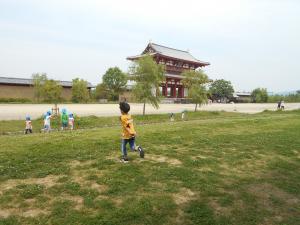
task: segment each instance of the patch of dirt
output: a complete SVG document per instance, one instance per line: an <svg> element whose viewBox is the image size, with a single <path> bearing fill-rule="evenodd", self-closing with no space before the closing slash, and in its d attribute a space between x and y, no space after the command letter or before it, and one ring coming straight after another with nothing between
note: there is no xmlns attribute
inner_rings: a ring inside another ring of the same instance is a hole
<svg viewBox="0 0 300 225"><path fill-rule="evenodd" d="M194 192L187 188L181 188L179 192L172 195L173 198L176 204L179 206L176 210L176 214L175 215L172 219L172 224L184 224L184 217L185 217L183 209L184 208L180 207L192 200L195 199L196 194Z"/></svg>
<svg viewBox="0 0 300 225"><path fill-rule="evenodd" d="M71 179L82 186L82 187L86 187L94 189L100 192L100 193L106 191L108 187L105 185L101 185L96 182L97 181L87 179L86 175L87 176L92 172L94 173L92 174L99 176L103 175L103 171L101 171L93 168L91 169L81 170L77 170L75 169L71 171Z"/></svg>
<svg viewBox="0 0 300 225"><path fill-rule="evenodd" d="M195 195L195 193L189 189L187 188L181 188L180 192L177 193L173 195L174 200L177 205L181 205L186 203L194 199Z"/></svg>
<svg viewBox="0 0 300 225"><path fill-rule="evenodd" d="M61 177L59 176L50 175L43 178L37 178L19 179L11 179L4 182L0 184L0 194L4 194L2 193L8 190L14 188L18 185L25 184L37 184L45 186L47 188L54 186L56 183L57 185L57 180Z"/></svg>
<svg viewBox="0 0 300 225"><path fill-rule="evenodd" d="M207 156L199 155L195 156L191 156L192 161L193 160L205 159L209 158Z"/></svg>
<svg viewBox="0 0 300 225"><path fill-rule="evenodd" d="M44 210L38 209L31 209L27 211L24 211L21 215L25 217L35 217L41 214L42 214L44 215L50 213Z"/></svg>
<svg viewBox="0 0 300 225"><path fill-rule="evenodd" d="M273 196L279 199L283 202L288 205L295 205L295 206L300 203L299 199L292 195L287 193L280 189L276 187L269 184L258 184L249 186L248 191L259 199L260 203L265 206L268 207L272 204L271 201L272 196Z"/></svg>
<svg viewBox="0 0 300 225"><path fill-rule="evenodd" d="M158 189L163 189L166 185L160 182L154 181L156 182L150 182L150 185Z"/></svg>
<svg viewBox="0 0 300 225"><path fill-rule="evenodd" d="M1 209L0 207L0 218L6 218L12 215L12 214L14 210L8 209Z"/></svg>
<svg viewBox="0 0 300 225"><path fill-rule="evenodd" d="M214 209L214 212L218 215L230 215L232 208L230 207L222 207L218 202L216 199L211 199L209 202L210 207Z"/></svg>
<svg viewBox="0 0 300 225"><path fill-rule="evenodd" d="M75 160L71 161L69 163L71 169L73 169L77 167L82 167L91 165L96 161L94 160L88 160L84 161Z"/></svg>
<svg viewBox="0 0 300 225"><path fill-rule="evenodd" d="M145 156L145 160L148 160L157 162L162 163L166 163L168 164L177 166L182 164L183 163L179 160L174 158L170 158L166 156L156 155L151 154L148 154Z"/></svg>
<svg viewBox="0 0 300 225"><path fill-rule="evenodd" d="M91 182L90 186L91 188L96 190L100 192L100 193L105 191L109 188L105 185L101 185L95 182Z"/></svg>
<svg viewBox="0 0 300 225"><path fill-rule="evenodd" d="M83 208L83 204L84 200L83 197L79 196L77 196L65 195L67 194L60 196L60 199L67 200L74 202L75 206L74 209L79 210Z"/></svg>
<svg viewBox="0 0 300 225"><path fill-rule="evenodd" d="M47 215L49 212L44 210L38 209L29 209L25 211L23 211L17 208L1 209L0 207L0 218L7 218L11 216L16 215L26 217L35 217L41 214Z"/></svg>
<svg viewBox="0 0 300 225"><path fill-rule="evenodd" d="M119 198L115 198L111 200L114 202L117 207L120 207L123 203L123 199Z"/></svg>

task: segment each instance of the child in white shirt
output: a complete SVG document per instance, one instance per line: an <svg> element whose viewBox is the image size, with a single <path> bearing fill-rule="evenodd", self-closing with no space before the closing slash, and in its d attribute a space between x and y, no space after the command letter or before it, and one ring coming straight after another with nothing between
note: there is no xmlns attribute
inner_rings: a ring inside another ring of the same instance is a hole
<svg viewBox="0 0 300 225"><path fill-rule="evenodd" d="M32 123L30 117L31 116L26 116L25 127L25 134L32 133Z"/></svg>
<svg viewBox="0 0 300 225"><path fill-rule="evenodd" d="M51 128L51 113L52 112L48 111L45 116L44 119L44 131L46 132L50 132Z"/></svg>
<svg viewBox="0 0 300 225"><path fill-rule="evenodd" d="M73 130L74 126L74 117L72 113L70 113L69 116L68 122L71 130Z"/></svg>

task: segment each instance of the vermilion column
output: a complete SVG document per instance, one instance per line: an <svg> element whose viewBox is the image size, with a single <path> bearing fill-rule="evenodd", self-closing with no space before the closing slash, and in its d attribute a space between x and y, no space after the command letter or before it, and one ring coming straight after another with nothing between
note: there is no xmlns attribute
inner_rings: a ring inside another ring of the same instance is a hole
<svg viewBox="0 0 300 225"><path fill-rule="evenodd" d="M163 94L166 98L167 96L167 77L164 85L164 90Z"/></svg>
<svg viewBox="0 0 300 225"><path fill-rule="evenodd" d="M173 96L171 97L175 98L177 97L176 94L176 81L175 79L175 84L171 85L173 86Z"/></svg>

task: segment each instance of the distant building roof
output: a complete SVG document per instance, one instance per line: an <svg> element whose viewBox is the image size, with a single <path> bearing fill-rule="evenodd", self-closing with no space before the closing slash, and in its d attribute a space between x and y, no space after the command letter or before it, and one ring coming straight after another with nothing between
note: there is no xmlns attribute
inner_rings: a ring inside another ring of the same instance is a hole
<svg viewBox="0 0 300 225"><path fill-rule="evenodd" d="M149 43L146 48L141 55L140 55L129 57L126 59L133 60L139 58L143 56L148 53L149 54L150 52L150 55L160 55L171 58L178 59L185 61L196 63L202 66L206 66L211 64L210 63L202 61L199 60L194 57L187 51L177 49L164 46L153 43Z"/></svg>
<svg viewBox="0 0 300 225"><path fill-rule="evenodd" d="M0 84L8 84L23 85L30 86L28 85L33 85L33 79L21 78L4 77L0 77ZM62 87L72 87L72 82L70 81L58 81ZM88 82L87 88L93 88L94 86L92 84Z"/></svg>
<svg viewBox="0 0 300 225"><path fill-rule="evenodd" d="M251 92L236 92L232 95L235 97L242 97L242 96L246 97L250 97L251 96Z"/></svg>

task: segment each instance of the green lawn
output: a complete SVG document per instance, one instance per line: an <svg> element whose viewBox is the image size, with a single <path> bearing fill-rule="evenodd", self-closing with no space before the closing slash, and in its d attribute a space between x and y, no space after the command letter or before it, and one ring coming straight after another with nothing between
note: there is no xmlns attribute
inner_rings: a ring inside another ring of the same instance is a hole
<svg viewBox="0 0 300 225"><path fill-rule="evenodd" d="M119 122L117 117L105 118L88 117L80 118L81 128L95 128L78 130L71 132L54 132L49 134L17 135L0 135L0 224L73 224L103 224L107 225L140 224L199 224L204 225L251 224L300 225L300 110L289 112L266 112L254 115L227 113L189 113L187 121L168 122L168 115L158 115L148 116L144 119L140 116L136 116L136 128L139 134L137 141L145 148L146 154L145 159L140 159L136 153L130 153L130 163L124 165L117 160L120 155L120 127L116 126ZM0 121L0 130L17 131L24 128L19 121Z"/></svg>

